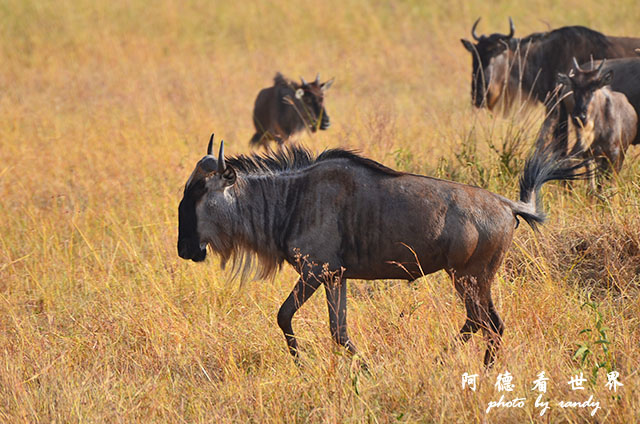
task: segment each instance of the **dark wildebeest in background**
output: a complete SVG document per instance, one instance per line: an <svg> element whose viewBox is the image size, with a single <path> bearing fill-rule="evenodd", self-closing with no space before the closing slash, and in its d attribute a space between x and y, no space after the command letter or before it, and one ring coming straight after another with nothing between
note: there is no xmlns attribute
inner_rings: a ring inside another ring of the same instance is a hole
<svg viewBox="0 0 640 424"><path fill-rule="evenodd" d="M574 171L578 168L545 153L533 156L527 162L520 184L520 201L514 201L480 188L430 177L399 172L349 151L334 149L323 152L316 158L300 147L291 147L267 156L224 158L221 145L218 157L213 157L211 140L206 155L199 161L187 182L179 209L178 255L182 258L200 262L206 258L206 244L226 262L232 257L235 272L256 273L259 278L272 275L286 260L301 276L278 312L277 322L284 333L291 355L298 356L298 346L291 324L293 315L323 283L328 301L330 329L334 340L353 354L357 351L347 332L346 286L348 278L371 280L382 279L401 279L411 281L439 270L445 270L453 280L455 288L465 305L467 318L457 339L466 341L481 327L488 344L483 363L490 365L500 344L504 326L494 306L491 295L491 285L509 247L520 216L533 227L545 220L539 190L546 181L575 178Z"/></svg>
<svg viewBox="0 0 640 424"><path fill-rule="evenodd" d="M460 40L472 56L472 77L471 92L473 105L477 107L486 107L492 110L500 98L504 99L505 108L509 108L518 97L524 102L544 102L549 111L558 100L552 94L556 86L556 74L570 72L572 58L576 57L579 63L594 59L630 57L636 56L635 49L640 47L640 38L611 37L582 26L569 26L542 33L534 33L524 38L514 38L515 29L511 18L509 18L510 29L509 34L476 35L476 28L480 18L472 26L471 33L476 44L464 39Z"/></svg>
<svg viewBox="0 0 640 424"><path fill-rule="evenodd" d="M583 70L574 58L574 65L571 73L558 75L558 82L572 92L573 106L570 116L576 129L576 144L570 154L581 154L594 158L600 172L607 175L612 170L619 172L622 166L627 148L632 142L637 141L638 129L638 116L634 108L623 93L613 90L614 70L606 67L607 60L603 60L597 67L592 63L591 70ZM622 80L625 87L634 85L640 93L640 72L636 77L635 81L627 79L629 75L625 75ZM595 188L595 173L591 183ZM640 60L635 60L640 66ZM629 61L622 59L625 63Z"/></svg>
<svg viewBox="0 0 640 424"><path fill-rule="evenodd" d="M292 135L306 128L313 132L319 130L327 130L330 126L330 119L324 105L324 92L329 89L333 83L333 79L320 84L318 74L313 82L307 83L302 77L300 84L285 78L278 72L274 78L274 86L261 90L256 99L253 114L253 120L256 131L249 143L253 146L267 146L272 139L281 145Z"/></svg>

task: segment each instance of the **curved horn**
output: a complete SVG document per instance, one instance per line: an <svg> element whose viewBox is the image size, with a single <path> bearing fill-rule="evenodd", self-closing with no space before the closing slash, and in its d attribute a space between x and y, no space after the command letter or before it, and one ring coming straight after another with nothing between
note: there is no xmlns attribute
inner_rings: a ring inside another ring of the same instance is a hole
<svg viewBox="0 0 640 424"><path fill-rule="evenodd" d="M514 24L511 17L509 17L510 32L507 36L507 38L511 38L513 37L515 33L515 29Z"/></svg>
<svg viewBox="0 0 640 424"><path fill-rule="evenodd" d="M217 163L218 164L217 169L217 173L222 174L226 168L226 166L224 158L224 143L222 139L220 145L220 146Z"/></svg>
<svg viewBox="0 0 640 424"><path fill-rule="evenodd" d="M596 70L598 76L599 76L604 65L606 61L606 58L604 58L601 62L597 69Z"/></svg>
<svg viewBox="0 0 640 424"><path fill-rule="evenodd" d="M574 56L572 59L574 68L579 72L584 72L580 67L578 63L576 58Z"/></svg>
<svg viewBox="0 0 640 424"><path fill-rule="evenodd" d="M302 85L306 86L307 85L308 85L304 78L301 76L300 75L300 79L302 83Z"/></svg>
<svg viewBox="0 0 640 424"><path fill-rule="evenodd" d="M475 22L472 27L471 32L471 34L474 39L474 40L478 41L481 39L476 35L475 31L478 24L481 19L481 17L479 17Z"/></svg>
<svg viewBox="0 0 640 424"><path fill-rule="evenodd" d="M317 73L315 81L316 84L318 84L320 79L320 75L321 74Z"/></svg>
<svg viewBox="0 0 640 424"><path fill-rule="evenodd" d="M214 137L214 133L211 134L210 140L208 144L207 151L207 155L211 155L212 153L212 149Z"/></svg>

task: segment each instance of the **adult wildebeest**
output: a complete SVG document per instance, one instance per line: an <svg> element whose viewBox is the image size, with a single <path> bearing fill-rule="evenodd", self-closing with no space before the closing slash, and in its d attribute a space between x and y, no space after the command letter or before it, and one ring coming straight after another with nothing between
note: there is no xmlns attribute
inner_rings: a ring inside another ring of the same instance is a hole
<svg viewBox="0 0 640 424"><path fill-rule="evenodd" d="M606 58L597 67L593 63L590 70L583 70L574 58L574 65L571 73L558 75L558 80L567 90L571 90L573 99L573 107L570 115L576 128L577 138L572 154L581 153L585 155L593 156L600 171L605 173L613 169L616 173L621 169L627 148L636 138L638 131L638 116L634 108L623 93L613 90L611 86L614 78L614 69L606 68ZM640 77L633 81L623 78L624 87L631 85L640 86ZM634 59L639 65L640 60ZM593 174L592 183L595 183ZM635 89L640 92L640 88Z"/></svg>
<svg viewBox="0 0 640 424"><path fill-rule="evenodd" d="M477 107L486 107L493 109L500 98L504 98L504 103L507 109L520 94L522 101L538 101L546 103L548 109L556 104L551 96L556 86L556 75L561 72L566 73L571 69L571 58L576 57L580 64L592 59L631 57L636 55L633 49L640 48L640 39L634 38L606 36L598 32L582 26L569 26L542 33L534 33L524 38L514 38L515 29L512 21L509 17L510 30L508 34L475 35L480 17L472 26L471 32L476 44L462 38L461 42L472 55L472 103Z"/></svg>
<svg viewBox="0 0 640 424"><path fill-rule="evenodd" d="M465 342L481 327L488 344L483 363L490 365L499 346L504 327L491 299L491 283L511 243L519 216L533 227L545 220L539 190L546 181L575 178L574 171L578 168L547 154L534 155L528 160L520 184L520 201L513 201L480 188L434 178L400 172L346 150L327 150L315 158L301 147L291 147L267 156L224 158L222 142L217 159L212 154L212 135L206 155L199 161L187 182L179 209L178 255L182 258L200 262L206 258L206 244L226 262L232 257L235 271L255 272L259 278L272 275L286 260L301 276L278 312L277 321L285 336L291 355L298 355L298 346L291 324L293 315L320 285L324 283L328 304L331 333L335 341L354 354L356 350L346 331L346 279L402 279L412 281L424 275L444 269L450 276L466 308L467 318L457 338Z"/></svg>
<svg viewBox="0 0 640 424"><path fill-rule="evenodd" d="M333 79L320 84L319 73L313 82L307 83L302 77L300 84L285 78L280 73L276 73L273 86L261 90L256 99L253 114L253 123L256 131L249 143L253 146L261 145L266 147L270 140L275 140L280 146L292 135L307 128L313 132L319 130L327 130L330 126L330 120L324 105L324 92L329 89L333 83Z"/></svg>

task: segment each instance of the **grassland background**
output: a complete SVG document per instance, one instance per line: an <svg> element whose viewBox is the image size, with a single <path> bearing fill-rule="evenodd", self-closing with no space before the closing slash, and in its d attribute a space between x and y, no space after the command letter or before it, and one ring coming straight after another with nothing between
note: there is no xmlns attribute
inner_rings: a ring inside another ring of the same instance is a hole
<svg viewBox="0 0 640 424"><path fill-rule="evenodd" d="M601 404L598 422L640 422L640 305L638 298L640 259L638 148L632 148L620 178L608 189L605 200L595 201L579 183L573 191L550 184L545 197L550 219L539 235L522 225L494 286L494 298L506 325L504 348L495 368L484 376L480 362L485 343L477 336L442 366L433 361L464 322L464 310L445 274L431 275L412 286L393 282L351 282L349 290L350 334L371 366L371 376L362 375L330 340L324 293L319 292L295 315L294 326L304 351L302 368L293 365L274 317L294 283L295 273L286 266L274 280L230 285L215 259L200 265L180 260L176 255L177 207L185 180L204 151L210 132L225 140L228 154L246 153L252 132L251 113L256 93L279 71L291 76L337 78L326 98L332 129L298 139L315 151L337 146L349 147L397 169L449 178L481 186L511 197L517 196L517 176L540 121L540 108L501 118L469 106L470 57L459 42L480 15L479 32L508 31L507 16L513 16L519 36L567 24L583 24L613 35L640 36L640 10L635 2L568 1L462 2L273 1L255 2L62 0L58 1L0 0L0 422L526 422L538 420L530 384L543 369L551 379L548 397L553 402L544 422L583 422L589 412L557 408L557 400L583 400L592 394ZM598 359L617 368L625 385L615 398L605 387L604 369L584 392L572 392L566 382L578 371L590 374ZM514 375L514 397L527 397L525 409L484 412L489 401L500 398L494 387L496 375L506 369ZM609 357L597 342L595 312L581 305L590 298L597 301L608 340ZM478 392L460 390L461 373L481 373ZM580 344L593 351L584 364L571 358Z"/></svg>

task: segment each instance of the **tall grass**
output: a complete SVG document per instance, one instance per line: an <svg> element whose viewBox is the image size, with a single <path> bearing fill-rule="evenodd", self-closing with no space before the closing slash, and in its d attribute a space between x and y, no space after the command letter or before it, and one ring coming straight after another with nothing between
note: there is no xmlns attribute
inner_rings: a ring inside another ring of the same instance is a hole
<svg viewBox="0 0 640 424"><path fill-rule="evenodd" d="M274 316L296 280L293 270L285 267L274 280L230 286L215 259L199 265L182 261L176 256L177 208L184 182L204 150L210 132L225 139L228 154L246 153L252 132L251 111L256 94L279 70L291 77L337 77L326 99L332 129L298 139L315 151L338 146L354 148L390 166L479 185L512 198L516 196L518 173L542 117L539 109L504 118L470 108L470 57L459 43L476 17L483 16L479 32L507 31L507 15L514 18L518 35L566 24L584 24L611 34L638 36L639 9L631 0L614 6L595 1L467 3L432 4L416 1L233 2L177 1L143 2L2 0L0 4L0 344L0 421L5 422L435 422L522 422L538 420L531 383L543 369L551 379L549 393L553 408L542 421L583 423L590 411L559 408L553 401L583 399L565 383L580 370L590 374L600 353L593 337L594 311L583 304L595 301L607 334L610 357L624 384L615 397L605 387L604 369L584 392L602 403L599 421L632 422L640 420L638 271L640 267L638 153L632 148L620 177L612 183L604 201L591 198L583 184L545 188L550 219L539 235L521 227L493 288L494 298L506 325L504 346L495 368L484 375L481 363L484 342L478 336L439 365L434 361L464 322L464 310L445 274L430 275L413 286L395 282L349 282L349 323L351 335L372 368L365 376L330 339L324 294L316 294L293 318L303 351L301 368L292 363ZM488 402L500 398L494 387L496 375L506 369L514 375L514 397L527 397L526 408L485 412ZM478 391L461 390L460 377L465 372L481 374ZM586 344L594 354L582 361L573 354Z"/></svg>

